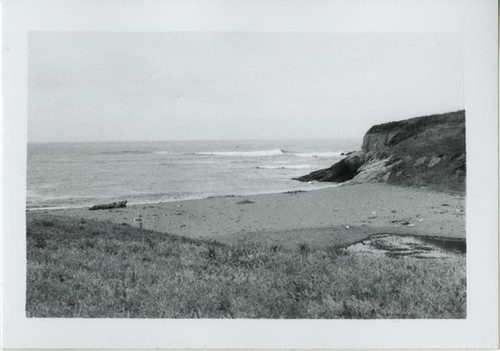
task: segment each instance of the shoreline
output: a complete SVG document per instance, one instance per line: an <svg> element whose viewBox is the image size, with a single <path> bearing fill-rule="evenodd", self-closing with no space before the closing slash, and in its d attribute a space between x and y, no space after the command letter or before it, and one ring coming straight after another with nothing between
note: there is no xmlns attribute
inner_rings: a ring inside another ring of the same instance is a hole
<svg viewBox="0 0 500 351"><path fill-rule="evenodd" d="M284 194L298 192L307 192L320 190L342 186L342 183L329 183L331 184L312 189L295 189L284 191L261 192L245 194L232 194L214 195L196 196L179 199L160 200L154 201L156 200L139 202L127 202L127 207L146 205L151 205L176 202L193 201L216 198L240 197L247 196L245 197L254 196L267 195ZM97 203L87 205L78 205L58 206L36 207L26 207L26 211L52 211L56 210L79 209L87 209ZM104 203L109 203L123 201L128 199L119 199L115 200L111 199L103 202ZM321 182L312 182L316 184Z"/></svg>
<svg viewBox="0 0 500 351"><path fill-rule="evenodd" d="M197 200L188 200L136 205L116 209L91 211L87 208L27 211L31 215L42 215L46 213L77 218L98 220L134 226L134 219L140 215L144 222L144 229L192 238L202 238L232 244L247 242L269 245L293 246L305 243L313 247L318 247L329 244L342 244L354 242L378 233L464 239L466 235L465 230L465 197L426 189L409 188L377 183L336 186L308 191L290 192L271 194L223 196L206 198Z"/></svg>

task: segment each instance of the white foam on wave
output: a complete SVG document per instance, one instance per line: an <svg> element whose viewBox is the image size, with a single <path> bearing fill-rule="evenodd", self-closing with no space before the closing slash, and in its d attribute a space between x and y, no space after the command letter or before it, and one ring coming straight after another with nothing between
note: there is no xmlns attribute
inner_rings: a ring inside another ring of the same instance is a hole
<svg viewBox="0 0 500 351"><path fill-rule="evenodd" d="M303 157L310 158L314 157L325 158L338 157L342 157L342 152L314 152L310 153L294 153L292 154L298 157Z"/></svg>
<svg viewBox="0 0 500 351"><path fill-rule="evenodd" d="M194 154L198 155L219 156L247 157L255 157L272 156L276 156L283 155L283 151L279 149L272 149L270 150L245 151L225 151L221 152L217 151L213 152L197 152Z"/></svg>
<svg viewBox="0 0 500 351"><path fill-rule="evenodd" d="M52 206L40 207L32 206L34 207L28 206L26 207L26 211L49 211L58 210L77 209L87 208L91 206L89 205L68 205L64 206Z"/></svg>
<svg viewBox="0 0 500 351"><path fill-rule="evenodd" d="M255 168L260 169L307 169L311 168L311 165L305 164L301 164L299 165L270 165L258 166Z"/></svg>
<svg viewBox="0 0 500 351"><path fill-rule="evenodd" d="M337 151L333 152L329 151L315 152L298 152L290 151L279 149L272 149L268 150L244 151L213 151L195 152L195 155L215 156L250 157L277 156L283 155L286 156L291 156L309 158L331 158L333 157L338 158L342 157L343 152Z"/></svg>

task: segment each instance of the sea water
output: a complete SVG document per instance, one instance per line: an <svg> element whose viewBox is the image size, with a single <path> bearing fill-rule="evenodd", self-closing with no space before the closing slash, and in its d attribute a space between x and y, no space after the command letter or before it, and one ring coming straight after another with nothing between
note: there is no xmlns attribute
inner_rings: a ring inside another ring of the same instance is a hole
<svg viewBox="0 0 500 351"><path fill-rule="evenodd" d="M360 140L263 140L125 142L51 143L28 143L27 191L27 208L58 207L77 207L122 200L128 200L130 204L148 203L231 195L245 195L315 189L333 185L326 183L302 183L291 179L316 170L328 167L342 158L342 153L359 149Z"/></svg>

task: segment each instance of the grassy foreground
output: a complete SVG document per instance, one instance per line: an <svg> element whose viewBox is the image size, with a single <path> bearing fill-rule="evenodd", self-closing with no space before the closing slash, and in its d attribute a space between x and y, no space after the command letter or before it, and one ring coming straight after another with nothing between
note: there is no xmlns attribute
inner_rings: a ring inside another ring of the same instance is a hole
<svg viewBox="0 0 500 351"><path fill-rule="evenodd" d="M304 243L294 249L272 246L241 245L232 246L149 231L141 231L130 226L30 212L27 216L27 285L26 313L28 317L195 318L456 318L466 318L466 270L464 258L449 260L429 260L380 258L350 254L334 246L315 251Z"/></svg>

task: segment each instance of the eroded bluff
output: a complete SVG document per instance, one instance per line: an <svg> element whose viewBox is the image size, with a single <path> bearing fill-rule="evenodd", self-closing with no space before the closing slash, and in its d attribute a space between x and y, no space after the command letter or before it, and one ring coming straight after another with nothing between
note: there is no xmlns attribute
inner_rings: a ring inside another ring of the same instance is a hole
<svg viewBox="0 0 500 351"><path fill-rule="evenodd" d="M370 128L364 137L361 150L350 153L343 159L326 169L320 170L295 179L301 181L342 182L356 183L377 182L385 182L391 184L409 186L425 186L436 190L465 192L466 162L465 133L465 110L441 114L420 117L377 125Z"/></svg>

